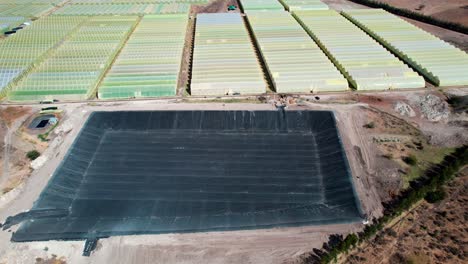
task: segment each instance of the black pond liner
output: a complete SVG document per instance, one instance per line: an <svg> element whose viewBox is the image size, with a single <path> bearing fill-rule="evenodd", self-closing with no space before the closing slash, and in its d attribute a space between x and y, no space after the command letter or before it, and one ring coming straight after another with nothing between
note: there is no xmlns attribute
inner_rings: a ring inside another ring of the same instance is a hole
<svg viewBox="0 0 468 264"><path fill-rule="evenodd" d="M49 121L50 119L56 117L53 115L40 115L32 120L30 124L28 126L29 129L41 129L45 127L49 124Z"/></svg>
<svg viewBox="0 0 468 264"><path fill-rule="evenodd" d="M63 240L73 240L121 235L252 229L285 226L315 225L337 223L348 223L362 220L360 207L353 186L348 164L340 140L333 113L328 111L148 111L142 112L133 111L129 112L98 112L92 113L62 162L34 205L31 212L38 211L43 217L27 217L12 237L12 241ZM67 210L68 214L63 217L62 210Z"/></svg>

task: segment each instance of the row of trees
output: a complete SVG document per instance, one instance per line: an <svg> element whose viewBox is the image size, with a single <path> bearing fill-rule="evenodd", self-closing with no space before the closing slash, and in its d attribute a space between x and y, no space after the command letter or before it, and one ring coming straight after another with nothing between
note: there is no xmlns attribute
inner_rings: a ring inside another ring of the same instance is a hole
<svg viewBox="0 0 468 264"><path fill-rule="evenodd" d="M375 8L381 8L396 15L402 16L429 24L430 24L451 30L459 32L464 34L468 34L468 27L460 24L442 20L416 12L406 9L395 7L388 4L373 0L349 0L351 1L360 4Z"/></svg>
<svg viewBox="0 0 468 264"><path fill-rule="evenodd" d="M323 244L322 249L314 249L312 254L306 258L306 263L329 263L335 261L340 253L346 253L351 249L374 236L378 232L384 229L385 225L400 215L421 200L430 196L436 191L441 190L446 183L464 166L468 164L468 145L457 148L453 153L446 156L442 162L429 168L421 177L411 182L410 187L403 192L396 198L389 203L384 204L384 215L378 219L374 219L371 224L366 226L363 231L356 234L352 233L344 237L341 235L331 235L328 242Z"/></svg>

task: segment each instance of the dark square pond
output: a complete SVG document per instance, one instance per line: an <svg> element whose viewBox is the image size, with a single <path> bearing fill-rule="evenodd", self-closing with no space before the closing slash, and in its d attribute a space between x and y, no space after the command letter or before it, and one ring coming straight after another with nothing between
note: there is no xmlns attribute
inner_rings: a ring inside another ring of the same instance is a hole
<svg viewBox="0 0 468 264"><path fill-rule="evenodd" d="M13 235L12 241L26 241L60 239L81 239L117 235L252 229L262 228L356 222L361 220L360 206L356 197L348 164L332 112L326 111L129 111L125 112L95 112L91 114L60 165L31 210L58 210L66 213L25 220Z"/></svg>

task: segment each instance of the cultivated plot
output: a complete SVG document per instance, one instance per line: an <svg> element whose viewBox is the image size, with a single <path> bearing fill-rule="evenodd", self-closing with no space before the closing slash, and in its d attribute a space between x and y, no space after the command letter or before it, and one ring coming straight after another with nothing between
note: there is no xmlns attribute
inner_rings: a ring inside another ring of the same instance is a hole
<svg viewBox="0 0 468 264"><path fill-rule="evenodd" d="M266 84L262 71L246 28L240 14L236 13L217 13L215 14L198 14L196 22L196 33L195 38L192 68L191 91L191 95L215 95L238 94L257 94L266 92Z"/></svg>
<svg viewBox="0 0 468 264"><path fill-rule="evenodd" d="M358 10L345 10L343 14L362 28L386 47L394 52L398 56L416 69L427 78L437 85L442 86L468 85L468 54L446 42L441 40L427 32L384 10L380 9L370 9Z"/></svg>
<svg viewBox="0 0 468 264"><path fill-rule="evenodd" d="M393 55L377 42L352 23L335 11L331 10L322 10L318 11L295 11L294 14L306 29L333 61L343 74L347 77L349 82L358 90L378 90L398 88L421 88L425 86L425 80L405 64Z"/></svg>
<svg viewBox="0 0 468 264"><path fill-rule="evenodd" d="M278 12L248 12L248 20L259 47L260 52L265 62L276 91L280 93L297 92L342 91L348 90L348 82L311 38L292 16L287 12L282 11Z"/></svg>
<svg viewBox="0 0 468 264"><path fill-rule="evenodd" d="M115 235L245 229L332 223L347 223L360 220L360 210L354 191L350 173L332 112L322 111L150 111L144 112L96 112L91 115L63 161L42 193L29 214L38 216L24 221L12 237L12 241L26 241L60 239L83 239Z"/></svg>

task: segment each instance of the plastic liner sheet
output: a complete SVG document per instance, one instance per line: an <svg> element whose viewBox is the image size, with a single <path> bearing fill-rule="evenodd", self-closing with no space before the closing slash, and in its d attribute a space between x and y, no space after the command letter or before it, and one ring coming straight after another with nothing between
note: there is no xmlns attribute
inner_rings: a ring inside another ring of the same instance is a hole
<svg viewBox="0 0 468 264"><path fill-rule="evenodd" d="M355 194L349 169L332 112L324 111L158 111L136 112L94 112L88 119L63 161L31 210L68 210L68 215L26 219L12 237L12 241L65 240L95 238L119 235L251 229L285 226L314 225L333 223L347 223L361 220L361 210Z"/></svg>

